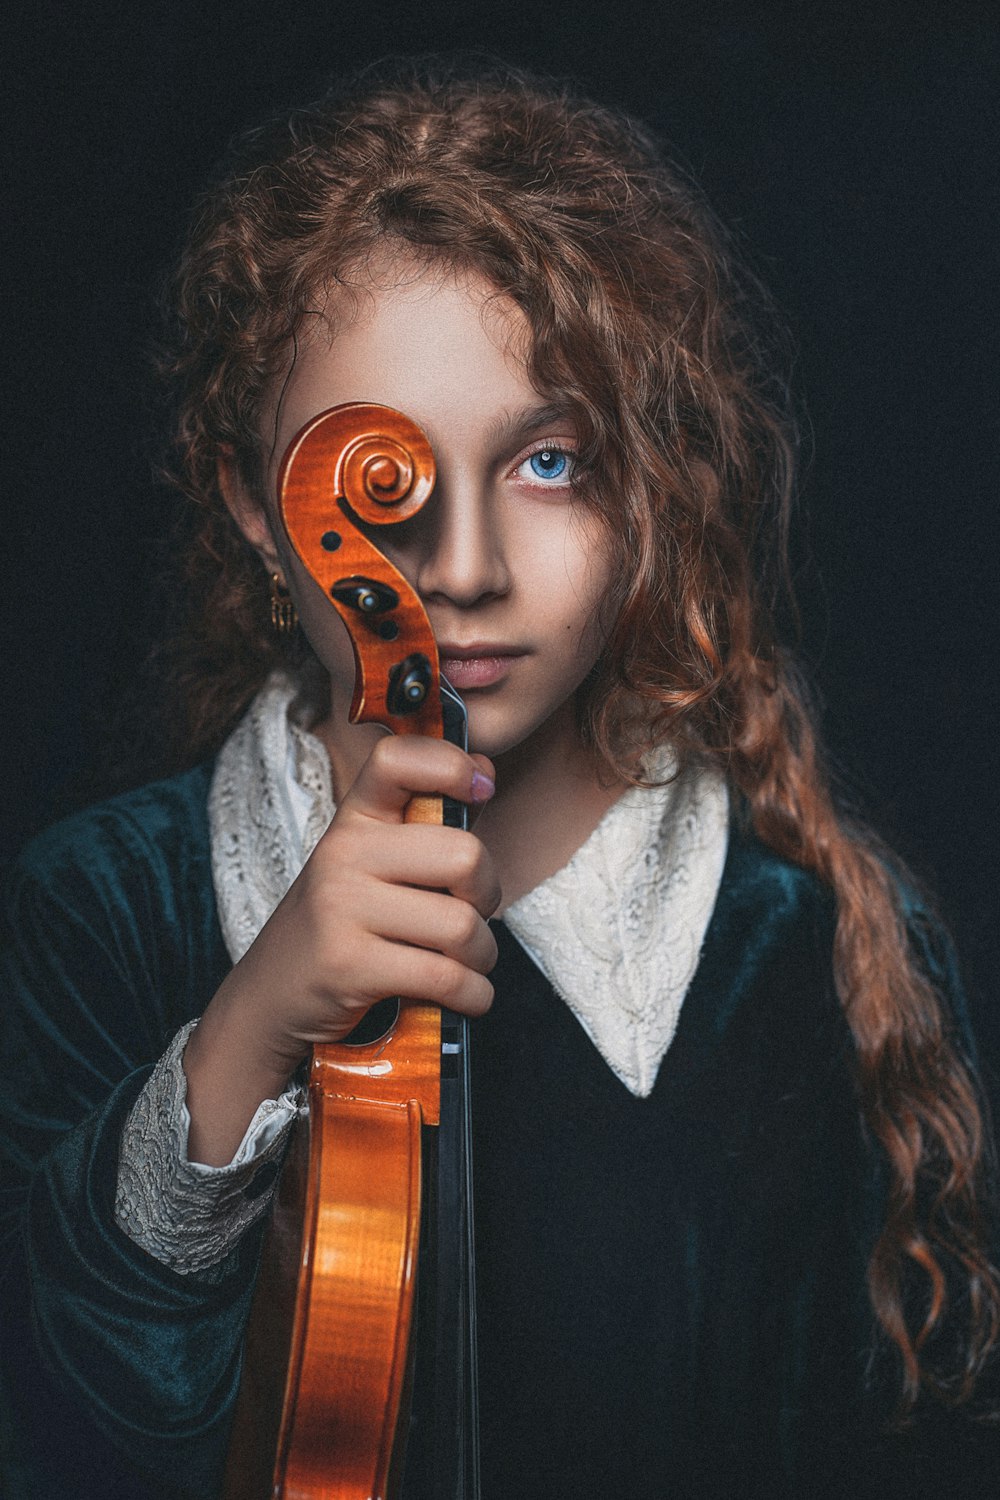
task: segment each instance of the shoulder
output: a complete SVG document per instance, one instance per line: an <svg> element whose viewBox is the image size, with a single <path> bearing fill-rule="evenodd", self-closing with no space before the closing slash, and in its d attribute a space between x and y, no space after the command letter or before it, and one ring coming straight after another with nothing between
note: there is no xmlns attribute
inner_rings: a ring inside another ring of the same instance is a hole
<svg viewBox="0 0 1000 1500"><path fill-rule="evenodd" d="M4 938L0 947L0 986L3 1027L12 1029L17 1056L63 1059L70 1077L74 1058L86 1057L105 1080L119 1077L123 1056L134 1065L155 1059L178 1026L204 1008L228 967L218 923L212 881L207 810L210 764L104 801L56 823L30 841L8 873L2 909Z"/></svg>
<svg viewBox="0 0 1000 1500"><path fill-rule="evenodd" d="M212 885L207 800L212 765L206 764L101 802L61 820L32 839L14 862L6 878L3 905L8 944L41 957L49 940L64 946L77 937L82 951L101 956L110 966L133 969L155 950L164 956L173 948L194 946L208 953L214 946L217 923Z"/></svg>
<svg viewBox="0 0 1000 1500"><path fill-rule="evenodd" d="M12 867L11 884L15 890L27 887L78 897L84 888L98 889L109 882L198 865L209 861L207 799L212 765L202 764L189 771L136 788L72 814L39 833L26 845Z"/></svg>
<svg viewBox="0 0 1000 1500"><path fill-rule="evenodd" d="M779 944L796 939L810 942L819 959L832 965L832 950L838 918L837 900L833 889L813 873L796 866L760 841L752 832L734 826L716 909L727 920L751 928L771 942ZM895 863L891 854L885 855L885 865L895 892L895 909L909 945L909 957L963 1026L965 1022L965 1007L958 959L948 929L927 894L918 887L906 870Z"/></svg>
<svg viewBox="0 0 1000 1500"><path fill-rule="evenodd" d="M782 857L734 819L730 832L727 856L719 889L713 922L728 927L734 940L739 932L755 932L759 942L769 948L797 938L830 953L836 921L836 902L833 891L817 875L794 864Z"/></svg>
<svg viewBox="0 0 1000 1500"><path fill-rule="evenodd" d="M818 1006L829 1014L833 995L833 948L836 925L836 902L833 892L812 872L802 869L776 853L734 817L731 825L724 867L695 978L695 988L703 992L746 995L755 991L757 998L752 1010L758 1019L788 997L789 1003L800 1006L805 993L812 997L808 1010L814 1013Z"/></svg>
<svg viewBox="0 0 1000 1500"><path fill-rule="evenodd" d="M752 1058L758 1061L761 1085L785 1088L788 1076L827 1068L829 1058L843 1057L849 1048L849 1037L834 978L835 898L819 878L782 858L734 819L722 878L697 969L680 1021L697 1053L746 1077L753 1071Z"/></svg>
<svg viewBox="0 0 1000 1500"><path fill-rule="evenodd" d="M726 862L702 956L703 978L735 986L740 992L753 981L763 980L769 1006L787 1005L786 1021L793 1026L821 1016L838 1028L847 1029L834 983L834 956L839 908L834 890L815 874L783 858L735 819L731 830ZM897 917L906 931L910 956L966 1039L968 1032L966 1008L956 955L947 931L925 896L889 863L890 874L895 883Z"/></svg>

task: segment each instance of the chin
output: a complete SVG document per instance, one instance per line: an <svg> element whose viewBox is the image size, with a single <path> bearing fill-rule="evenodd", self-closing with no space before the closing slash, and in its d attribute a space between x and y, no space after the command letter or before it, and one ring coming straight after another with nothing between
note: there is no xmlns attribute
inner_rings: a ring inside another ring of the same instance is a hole
<svg viewBox="0 0 1000 1500"><path fill-rule="evenodd" d="M525 741L522 737L515 735L506 735L494 733L476 733L470 723L468 748L470 752L482 754L494 761L518 748Z"/></svg>
<svg viewBox="0 0 1000 1500"><path fill-rule="evenodd" d="M489 706L467 701L469 750L494 758L505 754L516 748L531 736L533 726L522 723L511 723L509 715L502 715L490 710Z"/></svg>
<svg viewBox="0 0 1000 1500"><path fill-rule="evenodd" d="M500 706L468 702L469 728L469 750L497 760L516 752L533 748L539 751L550 742L559 741L569 750L569 740L575 745L578 741L574 714L561 711L570 705L563 705L554 712L533 717L500 712Z"/></svg>

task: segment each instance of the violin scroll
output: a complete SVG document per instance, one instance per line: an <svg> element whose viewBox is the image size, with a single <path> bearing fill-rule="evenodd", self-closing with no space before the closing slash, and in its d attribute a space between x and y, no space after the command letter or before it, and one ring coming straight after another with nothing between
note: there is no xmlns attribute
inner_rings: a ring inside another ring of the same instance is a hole
<svg viewBox="0 0 1000 1500"><path fill-rule="evenodd" d="M319 414L302 429L289 446L279 475L279 499L284 527L302 563L334 605L350 634L356 662L355 687L350 714L351 722L376 721L397 732L441 736L438 650L418 593L364 533L363 526L390 526L413 518L425 504L434 487L436 472L431 446L417 423L391 408L369 403L348 403Z"/></svg>
<svg viewBox="0 0 1000 1500"><path fill-rule="evenodd" d="M345 447L334 470L334 483L358 518L371 525L392 524L410 518L420 510L432 491L435 478L434 458L428 441L420 428L406 417L390 408L353 404L335 409L339 413L349 413L352 424L364 420L377 422L380 430L363 432Z"/></svg>

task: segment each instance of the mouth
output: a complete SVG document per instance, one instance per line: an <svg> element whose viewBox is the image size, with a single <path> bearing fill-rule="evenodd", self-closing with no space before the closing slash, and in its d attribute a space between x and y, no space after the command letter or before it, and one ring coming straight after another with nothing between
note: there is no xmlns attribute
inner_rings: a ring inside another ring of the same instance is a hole
<svg viewBox="0 0 1000 1500"><path fill-rule="evenodd" d="M475 643L465 647L443 642L438 644L441 670L453 687L459 692L491 686L506 677L513 664L528 654L519 648L493 643Z"/></svg>

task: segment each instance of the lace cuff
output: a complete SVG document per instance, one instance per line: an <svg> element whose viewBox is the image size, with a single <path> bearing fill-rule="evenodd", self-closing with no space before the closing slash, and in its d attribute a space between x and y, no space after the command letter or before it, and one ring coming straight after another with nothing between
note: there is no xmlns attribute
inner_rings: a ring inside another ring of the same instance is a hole
<svg viewBox="0 0 1000 1500"><path fill-rule="evenodd" d="M303 1103L303 1090L291 1086L277 1099L264 1100L258 1108L230 1164L219 1168L187 1160L189 1123L182 1055L195 1021L182 1027L157 1065L133 1107L122 1131L115 1208L116 1223L135 1243L160 1262L179 1274L198 1274L218 1265L250 1226L264 1214L272 1198L289 1129Z"/></svg>

